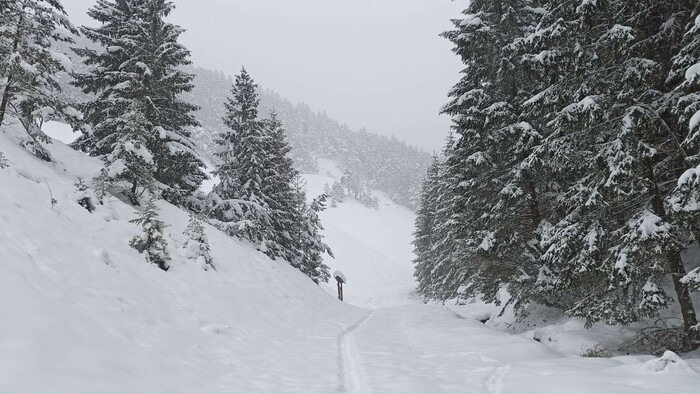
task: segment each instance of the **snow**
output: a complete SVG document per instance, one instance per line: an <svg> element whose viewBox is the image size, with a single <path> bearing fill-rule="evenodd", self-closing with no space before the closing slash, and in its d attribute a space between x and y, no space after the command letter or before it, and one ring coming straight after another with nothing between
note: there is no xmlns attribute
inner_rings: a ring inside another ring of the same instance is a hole
<svg viewBox="0 0 700 394"><path fill-rule="evenodd" d="M380 201L378 210L369 209L352 198L347 198L335 208L330 207L320 215L324 228L325 241L335 253L335 259L326 256L325 262L333 271L340 270L352 279L351 284L345 287L344 296L346 302L365 308L371 309L416 303L416 299L413 293L416 286L413 271L412 261L414 257L410 244L413 239L412 233L415 216L413 212L394 203L379 192L373 191ZM319 160L320 170L318 175L303 175L307 182L307 197L311 199L323 193L324 184L331 184L343 174L332 161ZM328 289L329 294L335 294L336 290L334 286Z"/></svg>
<svg viewBox="0 0 700 394"><path fill-rule="evenodd" d="M91 179L103 163L81 154L58 142L47 146L58 163L43 163L17 145L23 131L15 129L0 134L0 144L12 167L0 170L0 223L0 316L0 393L73 393L77 394L128 393L283 393L288 392L329 393L337 386L337 347L340 334L365 314L357 308L340 303L288 264L272 261L245 244L234 240L205 225L218 271L203 271L198 265L187 260L183 233L189 216L167 203L159 203L173 260L171 270L166 273L146 263L144 257L128 246L128 240L140 230L128 221L137 216L132 208L112 197L92 215L72 200L75 178ZM48 184L59 204L51 208Z"/></svg>
<svg viewBox="0 0 700 394"><path fill-rule="evenodd" d="M686 69L685 77L688 82L692 82L699 78L700 78L700 63L698 63Z"/></svg>
<svg viewBox="0 0 700 394"><path fill-rule="evenodd" d="M54 139L62 142L66 144L69 144L75 141L81 134L80 132L75 132L70 125L54 121L50 121L45 124L44 127L45 130L49 130L49 136Z"/></svg>
<svg viewBox="0 0 700 394"><path fill-rule="evenodd" d="M478 26L483 24L482 20L479 16L475 15L467 15L465 17L460 24L462 25L460 26Z"/></svg>
<svg viewBox="0 0 700 394"><path fill-rule="evenodd" d="M592 341L581 348L581 338L605 333L599 329L586 331L579 320L560 320L541 328L516 334L501 331L497 317L501 308L475 303L452 308L422 304L414 297L410 243L414 214L382 196L379 210L368 209L351 199L322 213L327 239L338 259L326 262L354 279L346 288L346 303L338 301L329 285L319 287L287 263L270 260L247 244L231 238L204 224L217 270L206 271L188 257L183 233L190 215L164 202L157 203L161 219L168 225L165 234L173 260L167 273L146 262L144 257L127 245L130 238L139 233L134 208L111 196L92 215L75 201L75 179L91 180L103 163L73 150L59 141L47 146L56 162L43 163L18 145L22 130L15 125L0 132L0 144L11 166L0 171L0 288L0 393L112 394L123 393L175 394L183 393L485 393L543 394L612 393L619 394L696 393L700 375L699 355L580 357L586 349L594 348L601 341ZM307 175L310 198L320 193L325 183L341 175L333 162L321 161L321 174ZM491 316L488 326L474 319ZM60 133L52 122L48 135ZM58 203L52 206L47 185ZM510 311L500 319L505 327ZM540 310L531 314L546 317Z"/></svg>
<svg viewBox="0 0 700 394"><path fill-rule="evenodd" d="M343 272L339 270L337 270L332 274L332 278L339 279L341 280L343 284L347 284L347 278Z"/></svg>
<svg viewBox="0 0 700 394"><path fill-rule="evenodd" d="M700 125L700 111L697 111L691 118L689 124L689 128L691 131L695 131Z"/></svg>

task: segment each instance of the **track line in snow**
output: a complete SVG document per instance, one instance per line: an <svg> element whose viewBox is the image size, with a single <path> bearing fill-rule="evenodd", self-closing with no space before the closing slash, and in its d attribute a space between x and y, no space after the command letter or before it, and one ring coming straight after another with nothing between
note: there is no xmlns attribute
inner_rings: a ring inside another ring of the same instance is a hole
<svg viewBox="0 0 700 394"><path fill-rule="evenodd" d="M502 394L504 386L504 379L506 375L510 370L510 364L505 364L507 365L496 367L494 370L487 378L484 383L489 394Z"/></svg>
<svg viewBox="0 0 700 394"><path fill-rule="evenodd" d="M353 341L352 337L352 333L366 323L371 316L373 312L369 311L367 315L354 324L348 327L342 332L338 338L338 392L346 394L359 394L364 393L361 383L359 372L359 361Z"/></svg>

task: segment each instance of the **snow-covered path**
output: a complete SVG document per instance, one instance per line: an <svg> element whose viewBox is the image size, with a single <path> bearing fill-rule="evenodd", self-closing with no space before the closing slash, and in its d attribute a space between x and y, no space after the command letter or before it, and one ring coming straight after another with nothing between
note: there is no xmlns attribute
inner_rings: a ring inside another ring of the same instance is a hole
<svg viewBox="0 0 700 394"><path fill-rule="evenodd" d="M608 393L621 394L666 393L697 393L700 376L685 364L671 365L662 372L653 372L654 360L646 361L644 357L587 358L581 357L566 357L542 344L527 338L508 334L489 328L477 321L466 319L443 307L417 304L374 310L343 334L340 340L340 380L338 392L351 394L392 393L400 394L409 393L530 394L573 394Z"/></svg>
<svg viewBox="0 0 700 394"><path fill-rule="evenodd" d="M332 270L340 269L349 277L345 288L346 302L367 310L365 314L339 334L337 341L338 377L337 392L351 394L392 393L401 394L524 394L603 393L620 394L663 393L674 387L673 393L696 393L700 383L700 375L683 361L673 363L661 372L655 372L656 362L652 356L630 356L611 358L584 358L578 353L565 355L524 335L514 335L488 327L476 320L465 318L449 308L422 304L413 294L416 285L413 276L411 244L414 214L381 196L379 210L368 209L351 198L322 214L327 242L335 252L337 258L325 260ZM332 182L341 175L333 162L321 161L320 175L306 175L311 196L322 193L324 184ZM700 370L697 360L691 360L696 370ZM335 285L327 289L335 295Z"/></svg>

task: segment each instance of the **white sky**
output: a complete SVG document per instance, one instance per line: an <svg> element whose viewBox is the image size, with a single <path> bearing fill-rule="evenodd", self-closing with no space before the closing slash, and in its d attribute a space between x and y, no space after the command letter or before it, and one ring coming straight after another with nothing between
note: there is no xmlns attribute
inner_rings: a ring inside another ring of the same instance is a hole
<svg viewBox="0 0 700 394"><path fill-rule="evenodd" d="M193 52L193 59L197 65L220 70L233 75L244 65L262 86L269 88L294 101L303 101L316 110L326 110L330 116L354 128L366 127L370 131L396 136L429 150L439 149L449 127L449 119L437 115L446 101L447 90L457 82L461 63L451 51L451 44L437 35L450 27L449 19L458 17L469 0L301 0L175 0L177 7L171 20L187 29L181 40ZM62 0L75 24L92 24L84 13L96 0Z"/></svg>

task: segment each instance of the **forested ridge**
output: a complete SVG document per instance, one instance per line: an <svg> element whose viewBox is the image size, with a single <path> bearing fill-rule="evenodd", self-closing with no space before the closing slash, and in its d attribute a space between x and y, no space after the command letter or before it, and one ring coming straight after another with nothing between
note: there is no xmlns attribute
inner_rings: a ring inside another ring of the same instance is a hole
<svg viewBox="0 0 700 394"><path fill-rule="evenodd" d="M430 154L416 147L411 146L395 137L389 137L363 130L355 131L328 116L325 112L316 112L304 103L294 103L284 98L272 90L260 88L258 92L260 96L260 113L267 113L274 110L284 124L292 150L291 154L296 168L305 173L314 173L318 171L317 159L324 158L336 161L344 171L349 171L361 179L370 186L384 192L396 202L413 208L417 206L422 175L430 161ZM196 76L194 89L183 97L199 105L200 109L196 114L203 127L195 132L201 147L211 152L212 142L217 131L223 128L223 106L219 103L227 96L232 82L231 77L222 72L212 71L204 68L196 67L191 70ZM425 132L438 132L431 129Z"/></svg>

